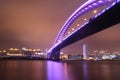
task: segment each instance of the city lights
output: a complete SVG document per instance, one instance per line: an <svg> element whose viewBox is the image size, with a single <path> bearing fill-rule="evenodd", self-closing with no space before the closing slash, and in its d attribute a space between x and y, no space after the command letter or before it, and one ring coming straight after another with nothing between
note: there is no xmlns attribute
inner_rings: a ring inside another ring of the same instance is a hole
<svg viewBox="0 0 120 80"><path fill-rule="evenodd" d="M16 59L16 58L20 59L24 59L22 58L27 59L43 59L47 57L46 53L43 53L40 49L36 49L26 48L23 47L22 49L14 48L10 48L7 50L0 50L1 52L0 53L0 57L3 58L11 58Z"/></svg>
<svg viewBox="0 0 120 80"><path fill-rule="evenodd" d="M6 50L3 50L3 52L6 52Z"/></svg>
<svg viewBox="0 0 120 80"><path fill-rule="evenodd" d="M0 11L0 51L0 80L120 80L120 45L119 41L120 41L119 35L120 31L120 0L10 0L1 0ZM113 26L115 28L109 28ZM53 40L53 45L52 43Z"/></svg>

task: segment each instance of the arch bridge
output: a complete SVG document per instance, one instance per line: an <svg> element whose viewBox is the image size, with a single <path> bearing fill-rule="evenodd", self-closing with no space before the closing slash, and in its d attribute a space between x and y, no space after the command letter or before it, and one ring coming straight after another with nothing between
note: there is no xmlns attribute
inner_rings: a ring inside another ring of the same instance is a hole
<svg viewBox="0 0 120 80"><path fill-rule="evenodd" d="M94 34L105 29L110 27L114 25L119 23L120 21L120 0L89 0L86 2L77 9L66 21L62 27L55 40L53 45L49 50L47 53L48 54L48 58L51 59L55 59L55 60L59 59L60 51L63 48L73 43L78 41L79 40L84 39L84 38ZM103 7L103 9L98 12L96 10L92 12L94 13L92 14L96 14L95 15L88 19L86 18L84 18L84 21L82 25L78 24L77 23L77 28L75 29L76 28L71 28L72 24L74 24L75 21L88 12L93 11L91 10L95 9L99 7ZM69 29L72 29L72 32L69 32Z"/></svg>

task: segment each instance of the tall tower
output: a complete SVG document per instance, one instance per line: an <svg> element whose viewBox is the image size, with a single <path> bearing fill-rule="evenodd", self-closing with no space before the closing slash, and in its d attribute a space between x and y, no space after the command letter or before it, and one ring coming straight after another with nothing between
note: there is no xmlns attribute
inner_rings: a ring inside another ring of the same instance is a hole
<svg viewBox="0 0 120 80"><path fill-rule="evenodd" d="M83 46L83 59L87 59L88 57L88 46L89 45L85 44Z"/></svg>

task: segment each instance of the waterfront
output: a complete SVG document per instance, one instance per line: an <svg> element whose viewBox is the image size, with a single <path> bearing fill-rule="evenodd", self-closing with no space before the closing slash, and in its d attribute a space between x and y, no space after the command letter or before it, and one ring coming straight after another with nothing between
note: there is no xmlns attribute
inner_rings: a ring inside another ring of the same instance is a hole
<svg viewBox="0 0 120 80"><path fill-rule="evenodd" d="M0 80L120 80L120 75L119 77L120 71L120 61L74 61L56 62L51 61L29 60L1 60L0 63Z"/></svg>

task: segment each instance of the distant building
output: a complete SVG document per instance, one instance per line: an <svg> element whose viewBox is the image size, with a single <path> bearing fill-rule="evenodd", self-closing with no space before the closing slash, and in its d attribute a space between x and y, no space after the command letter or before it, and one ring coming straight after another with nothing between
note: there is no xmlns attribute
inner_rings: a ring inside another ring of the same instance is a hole
<svg viewBox="0 0 120 80"><path fill-rule="evenodd" d="M68 59L73 60L82 60L83 59L83 55L75 54L70 54L72 55L68 55Z"/></svg>
<svg viewBox="0 0 120 80"><path fill-rule="evenodd" d="M0 57L5 57L7 53L7 51L5 50L0 50Z"/></svg>
<svg viewBox="0 0 120 80"><path fill-rule="evenodd" d="M88 46L89 45L85 44L83 46L83 59L88 59Z"/></svg>
<svg viewBox="0 0 120 80"><path fill-rule="evenodd" d="M68 58L68 55L66 54L60 54L60 59L65 60L69 59Z"/></svg>
<svg viewBox="0 0 120 80"><path fill-rule="evenodd" d="M30 57L35 56L43 56L43 54L40 49L34 49L22 48L22 53L26 56Z"/></svg>

